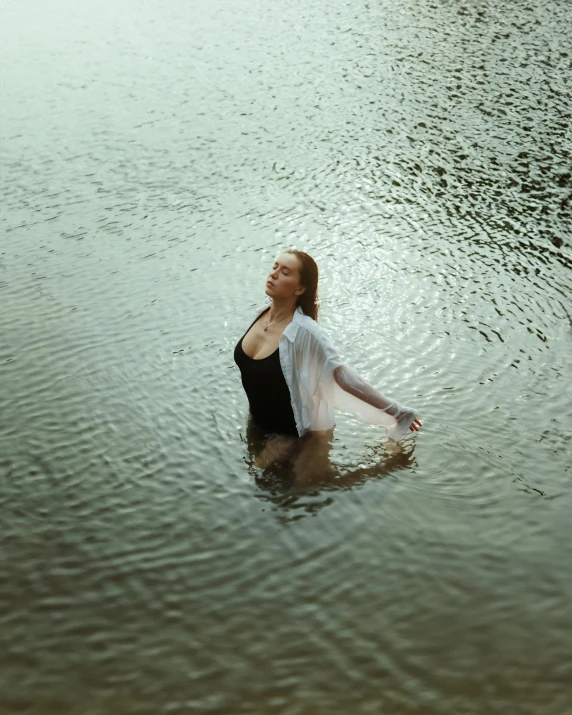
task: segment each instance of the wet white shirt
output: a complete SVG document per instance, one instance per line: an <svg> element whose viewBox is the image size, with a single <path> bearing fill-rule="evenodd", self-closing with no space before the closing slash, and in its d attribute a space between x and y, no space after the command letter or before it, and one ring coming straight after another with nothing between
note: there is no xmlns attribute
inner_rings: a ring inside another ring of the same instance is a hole
<svg viewBox="0 0 572 715"><path fill-rule="evenodd" d="M292 408L299 437L308 431L332 429L335 425L334 408L359 416L366 423L385 426L388 437L397 442L407 433L411 424L419 414L417 410L403 406L398 402L379 393L351 367L341 359L325 330L298 307L279 340L279 358L283 373L290 392ZM384 408L376 407L348 391L347 387L357 390L363 395L374 393L379 402L384 403ZM272 298L268 296L256 309L253 317L259 316L271 304ZM340 367L336 377L333 372Z"/></svg>

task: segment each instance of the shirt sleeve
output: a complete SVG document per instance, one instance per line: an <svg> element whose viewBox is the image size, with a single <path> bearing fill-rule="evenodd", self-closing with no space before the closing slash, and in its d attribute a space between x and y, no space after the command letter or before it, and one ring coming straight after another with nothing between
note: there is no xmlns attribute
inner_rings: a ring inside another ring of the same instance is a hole
<svg viewBox="0 0 572 715"><path fill-rule="evenodd" d="M402 405L398 401L383 394L358 374L356 370L344 361L334 346L327 332L320 328L316 333L312 333L312 356L317 365L314 370L313 391L314 396L331 404L338 410L359 416L365 423L384 426L390 439L396 442L409 432L409 428L420 412ZM337 372L337 380L335 374L336 368L341 368ZM374 406L372 401L379 406Z"/></svg>

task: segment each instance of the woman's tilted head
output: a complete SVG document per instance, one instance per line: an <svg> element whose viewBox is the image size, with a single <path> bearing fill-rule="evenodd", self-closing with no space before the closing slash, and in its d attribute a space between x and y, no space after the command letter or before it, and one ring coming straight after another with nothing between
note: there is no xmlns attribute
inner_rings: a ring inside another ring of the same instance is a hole
<svg viewBox="0 0 572 715"><path fill-rule="evenodd" d="M286 249L276 260L269 275L266 290L267 294L273 298L280 299L294 298L297 305L301 307L305 314L317 321L319 304L318 293L318 266L312 257L305 252L294 249Z"/></svg>

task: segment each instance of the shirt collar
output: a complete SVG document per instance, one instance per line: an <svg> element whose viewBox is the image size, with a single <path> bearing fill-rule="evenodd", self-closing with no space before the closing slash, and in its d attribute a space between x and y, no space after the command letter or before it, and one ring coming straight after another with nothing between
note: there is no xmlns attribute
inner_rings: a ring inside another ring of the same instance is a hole
<svg viewBox="0 0 572 715"><path fill-rule="evenodd" d="M290 340L290 342L294 343L297 332L303 316L305 315L301 307L298 306L294 314L291 322L287 326L283 332L283 335ZM268 307L272 300L268 295L265 300L256 310L256 315L259 315Z"/></svg>

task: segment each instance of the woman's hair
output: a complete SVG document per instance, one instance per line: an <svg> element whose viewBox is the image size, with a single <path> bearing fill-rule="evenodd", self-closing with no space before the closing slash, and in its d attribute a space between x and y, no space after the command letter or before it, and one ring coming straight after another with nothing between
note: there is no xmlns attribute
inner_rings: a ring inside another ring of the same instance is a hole
<svg viewBox="0 0 572 715"><path fill-rule="evenodd" d="M305 292L297 298L297 304L302 308L303 312L317 322L318 320L318 312L320 303L318 295L318 266L312 257L305 252L294 249L286 249L285 253L293 254L297 257L300 264L300 284L306 288Z"/></svg>

